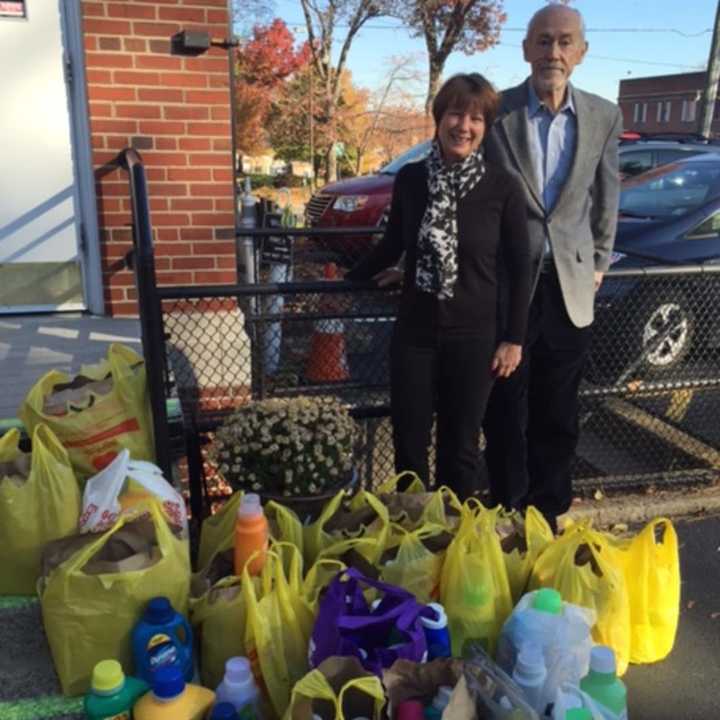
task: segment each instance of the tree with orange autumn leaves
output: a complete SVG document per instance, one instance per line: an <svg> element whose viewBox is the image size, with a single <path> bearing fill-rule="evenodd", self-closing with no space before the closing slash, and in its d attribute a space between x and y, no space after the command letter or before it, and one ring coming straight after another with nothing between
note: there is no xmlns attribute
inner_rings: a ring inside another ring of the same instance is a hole
<svg viewBox="0 0 720 720"><path fill-rule="evenodd" d="M251 39L240 46L236 54L236 144L238 151L250 154L263 149L267 144L265 122L273 100L280 93L286 80L307 65L310 53L307 42L297 48L294 37L282 19L275 18L268 26L255 25Z"/></svg>

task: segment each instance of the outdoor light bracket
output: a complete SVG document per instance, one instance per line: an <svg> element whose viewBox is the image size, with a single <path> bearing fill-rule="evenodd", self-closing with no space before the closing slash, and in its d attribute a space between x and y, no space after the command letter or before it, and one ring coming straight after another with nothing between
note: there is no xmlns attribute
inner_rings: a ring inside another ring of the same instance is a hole
<svg viewBox="0 0 720 720"><path fill-rule="evenodd" d="M171 41L171 54L175 55L192 56L197 56L205 53L212 47L219 47L226 50L235 47L239 44L237 40L220 40L212 38L208 32L200 31L196 31L182 30L172 36Z"/></svg>

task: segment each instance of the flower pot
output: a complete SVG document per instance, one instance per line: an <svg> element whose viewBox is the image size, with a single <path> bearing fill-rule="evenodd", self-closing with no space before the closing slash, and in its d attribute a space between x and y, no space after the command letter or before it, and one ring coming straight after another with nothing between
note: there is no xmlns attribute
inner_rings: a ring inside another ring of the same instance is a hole
<svg viewBox="0 0 720 720"><path fill-rule="evenodd" d="M326 504L341 490L352 491L357 490L359 475L354 467L336 485L322 494L303 496L286 496L260 492L263 503L273 501L289 508L296 513L304 525L310 524L319 518Z"/></svg>

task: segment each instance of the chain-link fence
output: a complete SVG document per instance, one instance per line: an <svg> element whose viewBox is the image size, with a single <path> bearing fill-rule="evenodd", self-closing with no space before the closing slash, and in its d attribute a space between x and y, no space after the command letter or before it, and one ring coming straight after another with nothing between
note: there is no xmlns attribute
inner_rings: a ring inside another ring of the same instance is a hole
<svg viewBox="0 0 720 720"><path fill-rule="evenodd" d="M163 300L163 315L167 344L167 357L188 425L199 437L210 432L231 408L253 399L301 394L334 394L350 405L361 429L357 457L362 479L368 483L387 477L393 470L392 436L389 418L388 367L389 346L398 298L397 292L361 289L348 283L314 281L207 290L200 288L174 290L175 297ZM720 323L715 308L720 302L720 268L684 268L610 272L598 296L592 348L582 389L581 436L574 471L576 486L662 484L706 480L720 470ZM196 463L196 470L203 467L212 490L213 468L205 461ZM302 267L305 278L323 270Z"/></svg>
<svg viewBox="0 0 720 720"><path fill-rule="evenodd" d="M597 297L592 347L582 389L582 433L574 472L577 483L588 482L610 484L663 483L716 477L720 466L720 321L716 308L720 299L720 266L648 269L610 272Z"/></svg>

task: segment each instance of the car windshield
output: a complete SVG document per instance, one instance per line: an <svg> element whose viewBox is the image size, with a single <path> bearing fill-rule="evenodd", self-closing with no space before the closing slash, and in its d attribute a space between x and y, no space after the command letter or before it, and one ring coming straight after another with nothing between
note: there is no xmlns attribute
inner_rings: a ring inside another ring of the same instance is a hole
<svg viewBox="0 0 720 720"><path fill-rule="evenodd" d="M380 169L380 174L386 174L393 175L397 174L402 167L408 163L418 161L424 158L430 153L431 141L426 141L411 148Z"/></svg>
<svg viewBox="0 0 720 720"><path fill-rule="evenodd" d="M657 168L627 180L623 182L620 200L620 213L633 217L664 218L685 215L711 200L720 197L720 156L717 160L696 162L677 162Z"/></svg>

